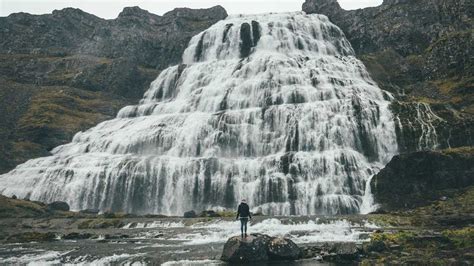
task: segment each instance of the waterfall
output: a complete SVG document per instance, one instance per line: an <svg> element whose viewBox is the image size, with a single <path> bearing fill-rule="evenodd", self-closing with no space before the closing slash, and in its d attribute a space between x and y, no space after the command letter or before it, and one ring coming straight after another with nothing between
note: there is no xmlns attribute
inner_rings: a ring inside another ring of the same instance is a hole
<svg viewBox="0 0 474 266"><path fill-rule="evenodd" d="M52 156L30 160L0 177L0 193L49 202L56 200L67 201L74 210L89 208L140 213L155 213L180 215L187 210L233 208L245 197L253 210L275 215L342 214L365 212L370 209L370 187L367 182L377 170L385 165L397 151L394 120L388 107L391 96L378 88L354 53L342 31L324 16L292 13L231 16L192 38L183 56L183 64L163 70L138 104L123 108L114 119L103 122L84 132L77 133L71 143L57 147L52 152Z"/></svg>

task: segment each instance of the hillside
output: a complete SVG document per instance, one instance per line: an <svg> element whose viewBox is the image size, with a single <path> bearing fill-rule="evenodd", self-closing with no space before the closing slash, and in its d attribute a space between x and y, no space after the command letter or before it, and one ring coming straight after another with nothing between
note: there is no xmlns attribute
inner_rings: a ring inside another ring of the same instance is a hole
<svg viewBox="0 0 474 266"><path fill-rule="evenodd" d="M44 15L32 15L20 12L0 19L0 173L4 173L28 159L48 155L52 148L70 141L74 134L115 116L118 110L126 105L136 103L163 68L180 63L182 54L191 37L228 15L220 5L212 8L199 10L179 8L160 16L148 12L137 7L126 7L114 20L105 20L77 9L67 8Z"/></svg>

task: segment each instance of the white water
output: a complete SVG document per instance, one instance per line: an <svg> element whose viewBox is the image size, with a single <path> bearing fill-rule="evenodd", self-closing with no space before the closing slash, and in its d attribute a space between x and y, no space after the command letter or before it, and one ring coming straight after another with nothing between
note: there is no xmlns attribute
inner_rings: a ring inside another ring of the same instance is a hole
<svg viewBox="0 0 474 266"><path fill-rule="evenodd" d="M0 193L49 202L57 200L67 201L74 210L90 208L108 209L139 213L156 213L180 215L189 209L234 208L241 198L246 198L254 210L269 214L333 214L367 212L372 208L370 191L366 188L368 179L396 153L397 147L393 119L388 107L389 102L371 78L362 63L354 57L354 52L342 32L324 16L298 13L232 16L193 38L183 56L184 65L171 67L163 71L150 87L138 105L123 108L116 118L76 135L71 143L55 148L52 156L31 160L0 176ZM249 22L247 43L250 49L242 49L241 26Z"/></svg>

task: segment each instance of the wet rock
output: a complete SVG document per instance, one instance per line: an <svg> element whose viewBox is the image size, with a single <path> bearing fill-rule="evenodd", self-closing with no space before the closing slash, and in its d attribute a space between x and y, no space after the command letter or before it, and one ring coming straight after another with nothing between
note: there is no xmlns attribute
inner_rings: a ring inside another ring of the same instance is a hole
<svg viewBox="0 0 474 266"><path fill-rule="evenodd" d="M251 26L247 23L243 23L241 26L240 31L240 40L241 38L240 45L240 57L243 58L247 57L250 55L252 46L253 45L252 40Z"/></svg>
<svg viewBox="0 0 474 266"><path fill-rule="evenodd" d="M83 233L73 232L62 236L62 239L70 240L87 239L93 238L94 235L89 233Z"/></svg>
<svg viewBox="0 0 474 266"><path fill-rule="evenodd" d="M183 214L183 217L186 218L196 218L197 216L196 212L193 210L189 211L188 211Z"/></svg>
<svg viewBox="0 0 474 266"><path fill-rule="evenodd" d="M221 260L233 263L244 262L242 263L255 262L268 261L269 257L267 252L268 248L268 244L272 238L270 236L259 234L252 234L245 238L238 236L231 237L226 243L222 253Z"/></svg>
<svg viewBox="0 0 474 266"><path fill-rule="evenodd" d="M302 253L300 249L294 242L289 239L284 238L280 237L271 239L268 245L268 255L271 260L295 260L301 257Z"/></svg>
<svg viewBox="0 0 474 266"><path fill-rule="evenodd" d="M359 254L359 250L355 242L341 242L339 243L333 243L329 244L329 248L328 249L330 254L327 256L323 256L324 260L333 261L347 261L357 259Z"/></svg>
<svg viewBox="0 0 474 266"><path fill-rule="evenodd" d="M47 209L53 211L69 211L70 209L69 205L65 202L60 201L57 201L47 204Z"/></svg>
<svg viewBox="0 0 474 266"><path fill-rule="evenodd" d="M229 239L224 246L223 252L221 258L221 260L233 263L241 263L258 262L269 261L292 260L296 260L302 256L302 252L298 246L292 241L288 239L279 237L271 237L267 235L259 234L252 234L247 237L243 238L236 236Z"/></svg>
<svg viewBox="0 0 474 266"><path fill-rule="evenodd" d="M371 182L371 186L376 202L380 203L382 208L389 211L405 209L410 209L421 206L427 205L432 202L446 196L455 189L462 189L474 185L474 148L467 148L451 149L439 151L422 151L394 156L390 162L377 174L373 178Z"/></svg>

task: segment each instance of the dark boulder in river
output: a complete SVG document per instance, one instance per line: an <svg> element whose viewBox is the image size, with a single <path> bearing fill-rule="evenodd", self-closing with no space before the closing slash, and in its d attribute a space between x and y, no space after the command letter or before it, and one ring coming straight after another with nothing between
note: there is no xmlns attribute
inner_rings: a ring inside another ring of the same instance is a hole
<svg viewBox="0 0 474 266"><path fill-rule="evenodd" d="M196 218L197 216L196 212L193 210L189 211L188 211L184 213L183 217L186 218Z"/></svg>
<svg viewBox="0 0 474 266"><path fill-rule="evenodd" d="M286 260L294 260L301 257L301 250L294 242L289 239L277 237L272 237L262 234L251 234L244 238L237 236L232 237L226 242L222 253L221 260L233 263L242 262L244 263L255 262Z"/></svg>

